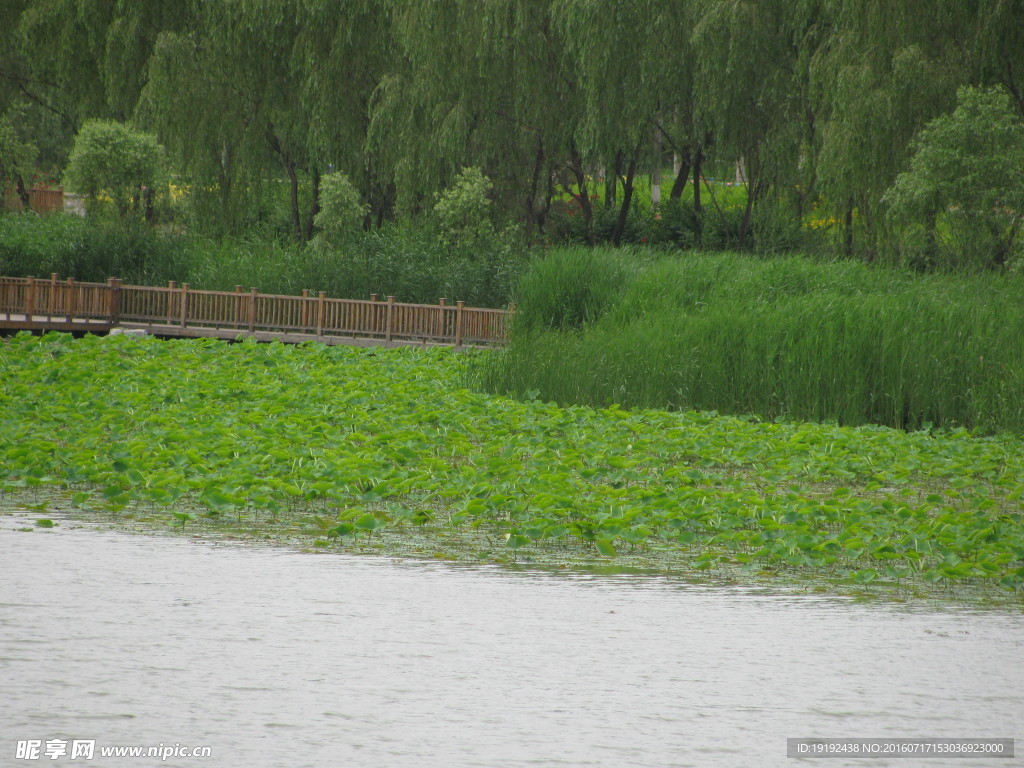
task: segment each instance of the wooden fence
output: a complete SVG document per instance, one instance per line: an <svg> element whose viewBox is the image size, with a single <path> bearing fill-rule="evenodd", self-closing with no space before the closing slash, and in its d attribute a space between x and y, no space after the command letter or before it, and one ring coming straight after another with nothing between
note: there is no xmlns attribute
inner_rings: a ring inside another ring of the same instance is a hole
<svg viewBox="0 0 1024 768"><path fill-rule="evenodd" d="M29 208L36 213L45 213L64 210L64 193L63 188L51 189L31 188L27 190L29 201ZM10 212L20 212L23 208L22 201L14 188L8 187L3 190L3 210Z"/></svg>
<svg viewBox="0 0 1024 768"><path fill-rule="evenodd" d="M467 307L460 301L451 306L443 298L435 305L397 303L391 295L381 301L376 294L368 300L333 299L306 291L300 296L263 294L237 286L233 292L199 290L172 282L166 287L124 285L114 277L106 283L82 283L52 275L49 279L0 277L0 327L52 327L93 329L118 327L145 328L162 335L207 335L225 337L265 333L334 341L338 339L370 339L385 343L412 342L478 346L504 343L512 310Z"/></svg>

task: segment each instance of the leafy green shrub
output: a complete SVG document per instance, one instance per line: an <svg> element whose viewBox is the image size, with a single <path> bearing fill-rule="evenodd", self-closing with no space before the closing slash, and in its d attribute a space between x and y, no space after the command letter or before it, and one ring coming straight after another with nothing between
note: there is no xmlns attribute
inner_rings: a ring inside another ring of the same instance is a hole
<svg viewBox="0 0 1024 768"><path fill-rule="evenodd" d="M229 290L236 284L254 286L266 293L298 294L301 290L324 291L331 297L364 299L375 293L381 296L394 295L398 301L416 303L436 303L442 296L453 302L461 299L471 306L505 306L510 300L513 285L526 268L529 254L524 250L509 250L499 258L472 256L463 251L440 246L434 233L427 228L408 224L390 224L378 230L352 232L335 247L328 247L322 239L306 248L289 241L253 239L196 240L188 278L195 286Z"/></svg>
<svg viewBox="0 0 1024 768"><path fill-rule="evenodd" d="M86 196L87 202L95 210L109 200L120 215L125 216L131 208L140 209L142 199L151 196L163 174L164 148L156 142L155 136L139 132L124 124L112 121L89 120L82 127L76 139L65 175L66 183L74 190Z"/></svg>
<svg viewBox="0 0 1024 768"><path fill-rule="evenodd" d="M479 168L469 167L463 169L452 184L439 195L433 210L439 229L440 240L445 246L472 249L486 244L495 234L495 227L491 215L491 201L489 197L493 185Z"/></svg>
<svg viewBox="0 0 1024 768"><path fill-rule="evenodd" d="M332 173L324 176L321 182L319 202L320 210L315 219L316 226L319 230L313 241L314 248L323 248L334 247L350 238L361 226L363 220L370 207L362 202L358 191L344 173Z"/></svg>
<svg viewBox="0 0 1024 768"><path fill-rule="evenodd" d="M913 266L927 268L1002 268L1018 251L1018 237L1024 215L1024 124L1005 91L962 88L958 93L958 105L953 112L931 121L920 133L910 170L901 174L884 198L890 207L890 218L900 232L903 258Z"/></svg>

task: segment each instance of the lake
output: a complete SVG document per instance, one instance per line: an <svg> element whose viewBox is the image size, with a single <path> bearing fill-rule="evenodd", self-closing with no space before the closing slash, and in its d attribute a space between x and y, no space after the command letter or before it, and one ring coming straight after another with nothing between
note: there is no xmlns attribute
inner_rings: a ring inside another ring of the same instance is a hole
<svg viewBox="0 0 1024 768"><path fill-rule="evenodd" d="M170 535L138 535L55 517L59 526L42 530L27 513L0 516L0 765L228 766L297 768L301 766L616 766L873 766L894 764L880 758L801 760L786 757L787 738L1013 738L1024 721L1024 618L1019 612L925 602L906 604L688 582L670 577L552 572L519 566L475 566L303 552ZM19 742L95 742L96 758L18 759ZM101 747L209 747L211 757L101 758ZM1009 766L1015 759L950 758L938 765ZM896 761L909 768L929 761Z"/></svg>

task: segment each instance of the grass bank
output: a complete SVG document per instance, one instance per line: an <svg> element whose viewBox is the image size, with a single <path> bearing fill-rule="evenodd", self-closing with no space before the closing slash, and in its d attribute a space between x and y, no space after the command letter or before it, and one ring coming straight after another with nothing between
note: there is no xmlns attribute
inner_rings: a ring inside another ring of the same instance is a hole
<svg viewBox="0 0 1024 768"><path fill-rule="evenodd" d="M737 254L681 253L658 257L634 251L569 249L553 251L524 277L518 288L518 311L513 342L505 354L488 359L479 376L486 391L574 404L693 409L858 425L871 423L903 428L964 427L985 432L1024 431L1024 282L1019 275L926 275L850 262L818 263L797 256L763 259Z"/></svg>
<svg viewBox="0 0 1024 768"><path fill-rule="evenodd" d="M52 333L42 338L22 335L0 342L0 488L10 503L31 504L42 521L56 508L76 507L90 514L179 530L266 536L339 552L401 542L388 552L489 562L638 564L661 571L805 579L828 590L873 585L911 595L960 585L1018 599L1024 586L1024 441L1017 437L975 438L961 431L938 435L873 427L852 428L791 422L776 423L708 413L585 408L483 395L462 387L468 355L440 349L380 349L91 337L79 340Z"/></svg>

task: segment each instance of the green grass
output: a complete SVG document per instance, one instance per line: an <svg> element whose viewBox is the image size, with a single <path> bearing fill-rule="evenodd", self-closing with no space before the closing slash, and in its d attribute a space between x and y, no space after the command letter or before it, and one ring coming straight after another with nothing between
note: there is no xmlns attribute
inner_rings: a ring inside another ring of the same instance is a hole
<svg viewBox="0 0 1024 768"><path fill-rule="evenodd" d="M1018 595L1024 583L1024 444L1018 437L974 438L962 431L937 435L875 427L849 428L685 412L585 408L483 395L461 387L468 355L440 349L380 349L91 337L78 340L52 333L42 338L19 335L0 344L0 491L49 519L70 504L117 521L141 521L175 531L282 537L324 549L394 551L387 542L415 542L401 551L421 557L448 555L477 561L641 563L664 571L746 574L751 578L808 578L837 587L884 583L904 594L957 584Z"/></svg>
<svg viewBox="0 0 1024 768"><path fill-rule="evenodd" d="M927 276L852 262L818 263L794 256L763 260L735 254L678 253L661 258L634 251L568 249L554 252L520 282L514 339L508 351L487 361L478 375L485 390L522 397L528 394L565 404L694 409L855 425L873 423L902 428L963 427L988 432L1024 429L1024 284L1017 275Z"/></svg>

